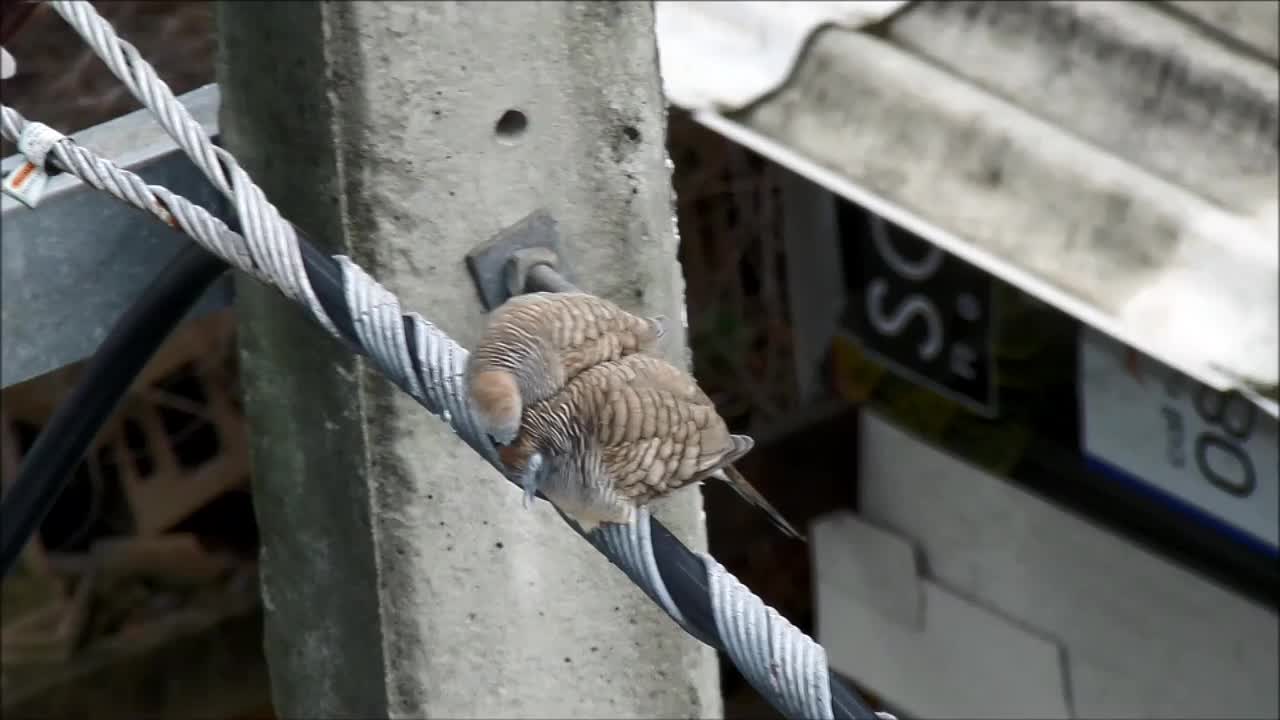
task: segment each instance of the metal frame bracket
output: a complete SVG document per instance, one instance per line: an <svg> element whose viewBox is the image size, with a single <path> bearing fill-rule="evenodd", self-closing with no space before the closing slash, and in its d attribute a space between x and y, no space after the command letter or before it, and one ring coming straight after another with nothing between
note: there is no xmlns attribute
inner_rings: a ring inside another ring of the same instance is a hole
<svg viewBox="0 0 1280 720"><path fill-rule="evenodd" d="M539 209L470 251L466 257L466 264L486 311L491 311L514 295L528 291L532 269L541 265L547 266L561 278L569 278L570 274L561 251L560 238L556 221L546 209Z"/></svg>

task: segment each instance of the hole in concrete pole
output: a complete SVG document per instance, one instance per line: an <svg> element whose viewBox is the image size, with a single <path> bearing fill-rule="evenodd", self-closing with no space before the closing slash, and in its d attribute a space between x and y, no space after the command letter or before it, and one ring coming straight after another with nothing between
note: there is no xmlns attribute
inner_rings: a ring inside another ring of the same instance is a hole
<svg viewBox="0 0 1280 720"><path fill-rule="evenodd" d="M502 114L495 126L495 134L500 143L507 144L515 144L527 129L528 119L524 113L515 109L509 109Z"/></svg>

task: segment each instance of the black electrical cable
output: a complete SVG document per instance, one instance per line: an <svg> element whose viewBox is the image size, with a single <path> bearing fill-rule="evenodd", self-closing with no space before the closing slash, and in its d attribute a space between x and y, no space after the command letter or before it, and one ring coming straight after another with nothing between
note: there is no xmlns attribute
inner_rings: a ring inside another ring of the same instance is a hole
<svg viewBox="0 0 1280 720"><path fill-rule="evenodd" d="M711 639L698 637L703 642L714 647L724 648L714 622L705 564L654 518L651 522L651 536L660 573L673 601L681 610L689 624L700 630L709 630ZM854 689L833 673L829 675L829 682L834 718L858 718L874 720L876 715Z"/></svg>
<svg viewBox="0 0 1280 720"><path fill-rule="evenodd" d="M113 326L106 339L95 352L79 382L43 428L23 460L16 480L0 501L0 577L5 577L64 489L67 480L110 415L158 348L213 282L231 266L198 245L185 243L181 251L170 261ZM343 300L340 266L305 240L300 243L306 270L320 302L351 347L358 350L353 322Z"/></svg>
<svg viewBox="0 0 1280 720"><path fill-rule="evenodd" d="M184 249L121 318L95 354L86 373L32 446L15 485L0 504L1 567L5 575L56 499L67 477L124 393L158 347L204 291L229 266L194 244ZM671 596L699 640L722 651L725 645L715 624L705 564L657 520L651 518L651 535L659 572ZM356 336L354 322L345 302L341 268L333 258L323 253L295 226L305 271L320 304L352 351L364 354ZM877 720L876 715L854 689L833 673L828 677L835 719ZM531 286L541 280L553 290L571 287L556 272L530 272ZM412 320L404 318L414 373L423 374L413 344Z"/></svg>
<svg viewBox="0 0 1280 720"><path fill-rule="evenodd" d="M35 532L62 491L68 477L130 386L169 334L214 281L228 268L226 264L199 246L189 243L174 257L113 326L105 341L98 347L75 389L61 404L25 456L17 478L0 503L0 577L8 574L26 543Z"/></svg>

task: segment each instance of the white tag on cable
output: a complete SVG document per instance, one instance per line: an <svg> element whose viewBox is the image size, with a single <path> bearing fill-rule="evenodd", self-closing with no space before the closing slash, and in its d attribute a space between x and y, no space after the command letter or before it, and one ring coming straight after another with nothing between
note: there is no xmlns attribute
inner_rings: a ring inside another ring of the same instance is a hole
<svg viewBox="0 0 1280 720"><path fill-rule="evenodd" d="M60 141L65 139L65 135L42 123L32 122L25 127L17 143L19 151L27 160L6 177L0 187L4 192L30 208L34 208L38 205L47 184L49 177L45 164L49 151Z"/></svg>

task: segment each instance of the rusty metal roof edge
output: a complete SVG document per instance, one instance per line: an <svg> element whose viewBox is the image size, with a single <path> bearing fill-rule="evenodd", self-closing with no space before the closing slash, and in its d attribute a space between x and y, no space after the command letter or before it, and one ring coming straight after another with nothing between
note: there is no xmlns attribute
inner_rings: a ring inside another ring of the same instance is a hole
<svg viewBox="0 0 1280 720"><path fill-rule="evenodd" d="M736 120L712 111L703 110L692 113L695 121L758 153L848 200L864 207L937 245L952 254L1051 304L1081 321L1195 379L1221 391L1236 390L1274 418L1280 417L1280 404L1259 392L1253 383L1242 381L1239 375L1216 366L1168 352L1134 329L1095 305L1063 289L999 254L991 252L939 225L889 198L854 181L850 178L818 163L794 149Z"/></svg>
<svg viewBox="0 0 1280 720"><path fill-rule="evenodd" d="M974 1L951 4L911 2L838 21L840 10L811 15L774 3L659 2L658 36L669 100L706 125L845 197L867 206L1124 343L1218 389L1238 389L1276 417L1280 235L1276 230L1275 91L1266 81L1276 68L1177 18L1189 8L1169 12L1146 3L1047 3L1030 16L1014 14L1006 3ZM1206 83L1230 86L1211 98L1198 95Z"/></svg>

